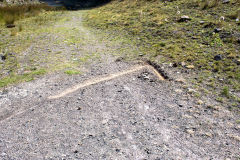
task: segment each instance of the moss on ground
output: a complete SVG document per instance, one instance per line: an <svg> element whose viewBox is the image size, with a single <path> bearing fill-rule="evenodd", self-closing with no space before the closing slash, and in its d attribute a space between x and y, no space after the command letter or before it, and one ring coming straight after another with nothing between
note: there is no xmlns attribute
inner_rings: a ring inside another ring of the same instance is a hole
<svg viewBox="0 0 240 160"><path fill-rule="evenodd" d="M239 11L240 3L238 0L233 0L228 3L223 3L219 1L203 2L192 0L165 1L153 0L149 1L145 0L140 0L136 1L128 0L118 1L116 0L104 6L91 10L85 14L85 24L93 28L106 32L106 31L117 37L123 34L129 38L129 44L137 45L144 56L160 63L171 63L184 69L191 68L192 71L198 73L198 77L192 81L197 85L206 85L223 99L227 97L227 99L234 100L233 96L230 92L240 92L240 26L236 19L240 17ZM191 19L178 22L184 14ZM229 93L222 86L228 86ZM220 60L215 59L216 55L220 55ZM224 89L224 94L221 93ZM180 65L184 63L185 65Z"/></svg>

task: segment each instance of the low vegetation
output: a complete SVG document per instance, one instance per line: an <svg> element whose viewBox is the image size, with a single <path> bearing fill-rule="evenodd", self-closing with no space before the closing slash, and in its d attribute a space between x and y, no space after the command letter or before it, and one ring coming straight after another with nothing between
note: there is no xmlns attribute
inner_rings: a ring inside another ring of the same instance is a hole
<svg viewBox="0 0 240 160"><path fill-rule="evenodd" d="M38 69L40 70L32 71L27 73L21 74L23 75L18 75L13 73L12 75L5 77L1 79L0 80L0 87L4 87L11 84L14 84L26 81L30 81L34 79L36 77L44 74L47 72L43 69Z"/></svg>
<svg viewBox="0 0 240 160"><path fill-rule="evenodd" d="M26 4L22 5L12 5L0 6L0 22L4 23L7 25L13 25L15 21L25 18L33 16L37 16L41 11L46 10L51 10L55 9L51 7L46 5L47 4Z"/></svg>
<svg viewBox="0 0 240 160"><path fill-rule="evenodd" d="M86 21L86 25L100 30L110 32L117 36L123 34L127 35L131 39L131 43L137 45L143 54L139 55L160 63L167 63L171 66L197 73L198 77L192 78L193 83L197 86L207 87L209 92L217 95L224 99L226 98L230 101L234 101L229 92L234 93L240 92L240 20L240 0L234 0L225 1L215 0L205 0L201 1L195 0L175 0L171 1L165 0L121 0L123 1L115 0L108 4L88 12L85 17ZM227 86L228 89L224 88L221 86Z"/></svg>
<svg viewBox="0 0 240 160"><path fill-rule="evenodd" d="M66 70L64 73L68 75L73 75L80 74L80 71L76 70Z"/></svg>
<svg viewBox="0 0 240 160"><path fill-rule="evenodd" d="M34 39L38 36L40 31L43 26L51 26L50 24L58 19L59 16L56 16L55 8L50 7L44 4L26 4L22 5L10 5L0 6L0 87L4 87L10 84L13 84L25 81L29 81L35 79L33 78L44 74L47 72L45 68L41 68L41 66L33 66L34 59L33 61L30 56L27 58L30 59L29 64L25 62L19 62L19 57L21 52L27 49L31 44ZM18 72L21 69L21 65L26 65L21 73ZM22 64L21 63L26 63Z"/></svg>

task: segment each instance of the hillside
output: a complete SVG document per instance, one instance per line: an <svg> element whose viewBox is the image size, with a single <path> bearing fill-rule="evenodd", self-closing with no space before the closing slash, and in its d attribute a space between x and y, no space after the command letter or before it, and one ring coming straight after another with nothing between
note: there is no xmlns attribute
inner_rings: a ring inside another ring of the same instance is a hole
<svg viewBox="0 0 240 160"><path fill-rule="evenodd" d="M114 0L108 3L97 3L92 9L87 2L82 5L75 3L68 10L49 6L45 4L11 5L0 8L0 160L21 159L25 160L46 159L81 159L94 160L98 159L141 160L166 160L170 159L189 160L211 159L216 160L240 160L239 150L240 146L240 116L239 27L239 1L207 1L199 3L194 0L187 1L183 0ZM88 8L81 9L84 6Z"/></svg>
<svg viewBox="0 0 240 160"><path fill-rule="evenodd" d="M138 58L143 58L150 59L160 64L167 64L170 70L177 68L177 70L183 73L188 73L185 78L189 79L196 89L202 90L201 93L214 94L214 98L221 102L225 103L230 101L230 106L239 106L240 98L240 20L240 0L222 1L218 0L204 1L200 2L196 0L177 0L173 1L145 0L127 0L117 1L117 0L91 11L86 16L86 23L92 27L104 31L110 32L116 37L123 34L129 36L131 44L136 44L139 48L140 52ZM195 96L202 96L198 94Z"/></svg>

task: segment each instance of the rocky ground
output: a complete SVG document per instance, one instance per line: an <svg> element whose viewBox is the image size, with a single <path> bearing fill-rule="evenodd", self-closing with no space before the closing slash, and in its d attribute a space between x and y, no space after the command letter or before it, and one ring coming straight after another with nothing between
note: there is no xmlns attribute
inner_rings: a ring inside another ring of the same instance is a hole
<svg viewBox="0 0 240 160"><path fill-rule="evenodd" d="M0 93L0 159L106 159L217 159L239 159L240 141L240 133L239 114L229 111L226 107L222 107L219 103L210 97L193 97L195 91L186 80L188 73L183 73L177 69L166 67L163 63L162 68L170 78L161 81L151 69L145 68L104 81L82 87L61 97L51 98L62 93L68 89L92 80L99 79L127 71L135 66L144 65L140 60L129 61L133 57L139 54L137 48L130 45L123 39L112 41L108 41L106 36L82 26L82 15L85 11L63 12L64 19L57 20L55 24L47 28L42 28L38 32L42 40L31 43L23 52L19 52L19 66L30 64L36 67L45 68L47 74L37 79L16 85L3 88ZM17 73L28 72L23 67L18 67ZM123 58L127 52L128 58ZM68 73L76 73L76 70L78 74L65 74ZM47 58L43 62L43 56Z"/></svg>

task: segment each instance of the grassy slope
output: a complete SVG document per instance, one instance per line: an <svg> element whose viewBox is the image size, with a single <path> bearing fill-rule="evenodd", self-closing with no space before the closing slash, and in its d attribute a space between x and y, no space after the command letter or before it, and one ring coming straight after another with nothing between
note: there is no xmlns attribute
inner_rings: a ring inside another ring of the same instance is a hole
<svg viewBox="0 0 240 160"><path fill-rule="evenodd" d="M215 6L210 3L207 5L196 0L180 0L169 2L170 1L148 0L124 0L122 1L114 1L102 7L92 10L86 15L87 25L102 30L107 30L117 35L120 33L127 33L134 43L141 47L146 57L160 63L171 63L178 67L183 68L194 67L193 71L199 74L198 79L192 79L193 83L200 86L208 86L215 94L221 96L217 98L220 102L228 98L236 106L239 101L239 97L228 92L236 93L240 91L240 46L239 42L240 38L240 24L236 22L236 18L240 17L240 0L232 0L231 3L224 4L220 3ZM192 20L185 22L177 22L183 14L189 16ZM217 61L213 58L219 54L223 56L223 60ZM213 33L216 28L221 28L220 33ZM223 15L224 21L220 19Z"/></svg>
<svg viewBox="0 0 240 160"><path fill-rule="evenodd" d="M20 65L18 58L18 54L25 51L31 44L34 39L38 36L42 27L48 26L53 22L57 20L59 16L56 16L55 12L44 12L36 14L39 16L34 15L28 16L28 18L19 17L15 17L14 23L16 27L10 29L5 27L5 20L0 21L0 54L6 56L7 59L3 62L0 61L0 88L8 85L25 81L31 81L36 77L46 73L46 69L37 66L26 64L26 68L24 69L28 71L22 74L18 74L18 70ZM8 13L6 12L3 14L5 15ZM10 15L11 17L14 15ZM32 13L27 13L30 14Z"/></svg>

